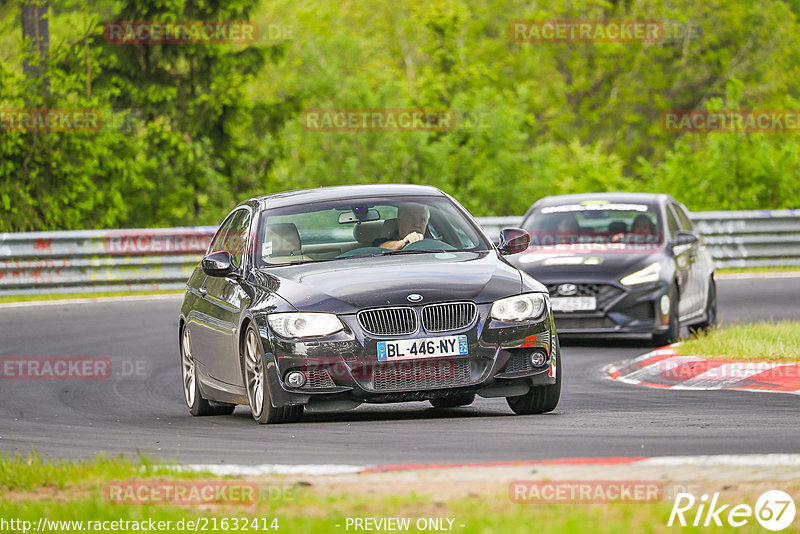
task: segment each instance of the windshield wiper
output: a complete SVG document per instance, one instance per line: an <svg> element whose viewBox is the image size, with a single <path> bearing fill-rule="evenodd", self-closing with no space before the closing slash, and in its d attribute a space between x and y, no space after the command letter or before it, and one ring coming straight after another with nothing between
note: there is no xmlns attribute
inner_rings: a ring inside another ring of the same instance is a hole
<svg viewBox="0 0 800 534"><path fill-rule="evenodd" d="M283 263L269 264L265 264L265 267L275 267L297 265L302 264L324 262L331 261L339 259L335 257L333 258L313 259L299 260L295 260Z"/></svg>

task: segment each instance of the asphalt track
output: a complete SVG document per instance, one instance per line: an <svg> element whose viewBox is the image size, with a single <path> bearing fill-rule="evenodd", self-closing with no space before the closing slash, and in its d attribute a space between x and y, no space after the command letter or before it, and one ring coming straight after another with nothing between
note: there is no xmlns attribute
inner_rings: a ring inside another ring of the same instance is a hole
<svg viewBox="0 0 800 534"><path fill-rule="evenodd" d="M640 342L601 342L565 343L563 369L565 378L561 402L554 414L514 417L503 399L479 399L470 407L446 411L433 409L426 403L363 406L352 412L306 415L300 424L265 426L254 423L246 407L238 407L233 416L194 418L188 414L182 399L177 341L177 315L180 297L148 300L0 307L0 358L43 356L91 356L111 358L113 373L127 375L105 380L0 380L0 452L25 454L35 448L42 457L86 458L100 451L199 463L261 464L376 464L478 462L577 457L769 453L800 452L800 396L732 391L667 391L616 383L602 378L598 370L605 364L644 353L650 348ZM800 318L800 278L728 279L717 282L722 321Z"/></svg>

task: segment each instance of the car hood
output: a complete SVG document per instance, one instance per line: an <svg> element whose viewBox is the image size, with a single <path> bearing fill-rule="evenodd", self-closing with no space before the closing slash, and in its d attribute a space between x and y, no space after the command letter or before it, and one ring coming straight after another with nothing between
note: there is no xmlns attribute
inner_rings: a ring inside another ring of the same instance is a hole
<svg viewBox="0 0 800 534"><path fill-rule="evenodd" d="M494 251L482 252L453 252L343 259L265 269L259 272L270 279L269 286L299 311L322 311L342 314L353 313L363 308L392 305L410 305L407 295L415 293L422 296L421 304L443 301L468 300L483 303L520 293L522 285L520 272L497 257Z"/></svg>
<svg viewBox="0 0 800 534"><path fill-rule="evenodd" d="M621 278L664 258L663 250L659 252L639 253L606 252L594 253L574 253L531 249L512 257L511 262L525 272L545 284L568 281L583 282L618 282Z"/></svg>

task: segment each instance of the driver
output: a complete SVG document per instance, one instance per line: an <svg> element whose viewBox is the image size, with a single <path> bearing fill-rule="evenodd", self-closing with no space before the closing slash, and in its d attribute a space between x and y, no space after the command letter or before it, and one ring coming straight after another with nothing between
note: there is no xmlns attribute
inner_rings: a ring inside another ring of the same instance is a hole
<svg viewBox="0 0 800 534"><path fill-rule="evenodd" d="M398 250L411 243L423 240L430 214L427 206L417 203L405 203L398 206L397 219L397 232L387 238L379 238L373 241L373 246L394 250Z"/></svg>

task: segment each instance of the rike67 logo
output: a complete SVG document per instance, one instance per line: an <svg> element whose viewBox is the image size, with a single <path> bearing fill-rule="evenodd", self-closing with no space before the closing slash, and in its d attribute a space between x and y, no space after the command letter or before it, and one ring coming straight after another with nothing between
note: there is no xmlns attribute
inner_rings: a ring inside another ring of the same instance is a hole
<svg viewBox="0 0 800 534"><path fill-rule="evenodd" d="M694 526L722 526L726 524L733 527L740 527L746 525L754 517L759 524L764 528L771 531L780 531L791 525L795 517L796 510L794 501L791 496L780 490L771 490L760 495L753 508L747 504L739 504L734 506L718 503L720 493L714 493L709 502L709 495L703 494L698 501L692 493L677 493L667 525L672 526L676 523L684 527L690 524Z"/></svg>

